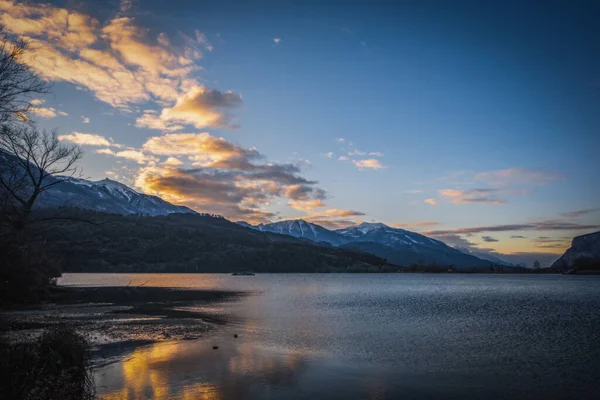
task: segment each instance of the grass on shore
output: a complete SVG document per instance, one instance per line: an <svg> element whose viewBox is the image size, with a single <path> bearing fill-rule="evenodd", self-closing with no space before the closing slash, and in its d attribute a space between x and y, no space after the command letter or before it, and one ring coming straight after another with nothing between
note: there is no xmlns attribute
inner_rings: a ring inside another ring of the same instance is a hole
<svg viewBox="0 0 600 400"><path fill-rule="evenodd" d="M58 326L47 329L35 342L29 343L10 344L4 341L0 342L0 374L3 378L0 384L0 399L13 399L36 400L49 399L80 400L93 399L95 394L90 369L90 346L86 338L73 329L66 326Z"/></svg>

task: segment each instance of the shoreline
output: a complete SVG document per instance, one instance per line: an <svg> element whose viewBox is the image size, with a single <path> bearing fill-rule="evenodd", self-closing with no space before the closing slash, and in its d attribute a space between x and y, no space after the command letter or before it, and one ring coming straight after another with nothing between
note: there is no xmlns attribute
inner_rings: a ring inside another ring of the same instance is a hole
<svg viewBox="0 0 600 400"><path fill-rule="evenodd" d="M230 318L215 312L208 312L202 308L238 300L249 293L219 290L203 290L153 287L111 286L99 287L53 287L50 298L42 304L16 305L9 309L2 309L0 324L0 332L12 343L30 342L39 336L44 329L64 325L71 327L82 333L87 337L94 349L94 353L102 359L109 353L118 353L140 346L163 341L198 339L219 327L228 323Z"/></svg>

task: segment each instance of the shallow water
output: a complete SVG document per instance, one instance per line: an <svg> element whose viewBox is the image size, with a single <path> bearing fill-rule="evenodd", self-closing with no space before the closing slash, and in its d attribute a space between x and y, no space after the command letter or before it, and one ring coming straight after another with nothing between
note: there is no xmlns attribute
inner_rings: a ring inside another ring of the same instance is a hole
<svg viewBox="0 0 600 400"><path fill-rule="evenodd" d="M208 311L227 314L233 322L200 340L160 343L135 349L120 361L100 368L95 377L99 396L104 399L180 398L195 399L363 398L367 399L402 398L600 398L600 276L524 275L402 274L313 274L234 276L218 274L67 274L60 282L65 285L134 285L243 290L253 293L239 302L209 306Z"/></svg>

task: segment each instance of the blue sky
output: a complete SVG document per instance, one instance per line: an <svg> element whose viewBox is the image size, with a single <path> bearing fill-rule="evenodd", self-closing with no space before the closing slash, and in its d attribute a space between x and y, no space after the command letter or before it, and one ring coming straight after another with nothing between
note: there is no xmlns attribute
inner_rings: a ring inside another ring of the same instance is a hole
<svg viewBox="0 0 600 400"><path fill-rule="evenodd" d="M32 66L54 85L52 93L35 101L39 126L57 129L63 140L80 144L86 153L82 165L85 177L101 180L105 175L177 203L232 218L260 222L301 217L333 228L361 221L377 221L426 233L451 243L478 250L513 254L511 260L549 259L568 248L571 237L600 229L600 188L596 176L600 170L600 57L597 51L600 7L592 2L459 2L437 1L374 2L268 2L158 2L17 2L0 0L0 23L11 33L32 40Z"/></svg>

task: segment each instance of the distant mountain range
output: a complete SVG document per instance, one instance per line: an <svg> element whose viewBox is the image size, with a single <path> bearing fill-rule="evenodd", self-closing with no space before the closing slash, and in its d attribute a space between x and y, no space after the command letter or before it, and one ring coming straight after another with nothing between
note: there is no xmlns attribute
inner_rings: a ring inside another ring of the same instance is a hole
<svg viewBox="0 0 600 400"><path fill-rule="evenodd" d="M239 222L239 224L261 231L288 235L293 237L309 239L315 242L325 242L334 246L367 252L386 259L393 264L407 266L411 264L426 264L453 265L459 268L466 268L489 267L491 263L510 265L497 257L493 260L485 259L449 246L442 242L414 232L391 227L381 223L363 223L359 225L337 230L329 230L319 225L299 219L300 220L290 220L253 226L245 222Z"/></svg>
<svg viewBox="0 0 600 400"><path fill-rule="evenodd" d="M49 189L40 196L37 206L45 208L66 206L125 215L133 214L155 216L177 213L197 213L187 207L174 205L158 197L141 193L119 182L107 178L99 181L93 181L68 177L53 177L62 181Z"/></svg>
<svg viewBox="0 0 600 400"><path fill-rule="evenodd" d="M462 250L451 247L440 241L409 231L391 227L381 223L363 223L359 225L337 230L329 230L319 225L299 219L258 225L254 226L245 222L237 222L238 225L267 233L286 235L327 246L337 247L351 251L366 252L385 259L392 264L406 266L413 264L436 264L442 266L454 266L458 268L468 268L489 267L491 263L511 265L497 258L482 257L467 250ZM61 207L76 207L81 209L125 215L162 216L185 213L199 214L187 207L174 205L158 197L141 193L119 182L107 178L99 181L93 181L70 177L55 176L50 179L61 181L39 196L36 205L38 209ZM15 157L3 152L2 158Z"/></svg>

